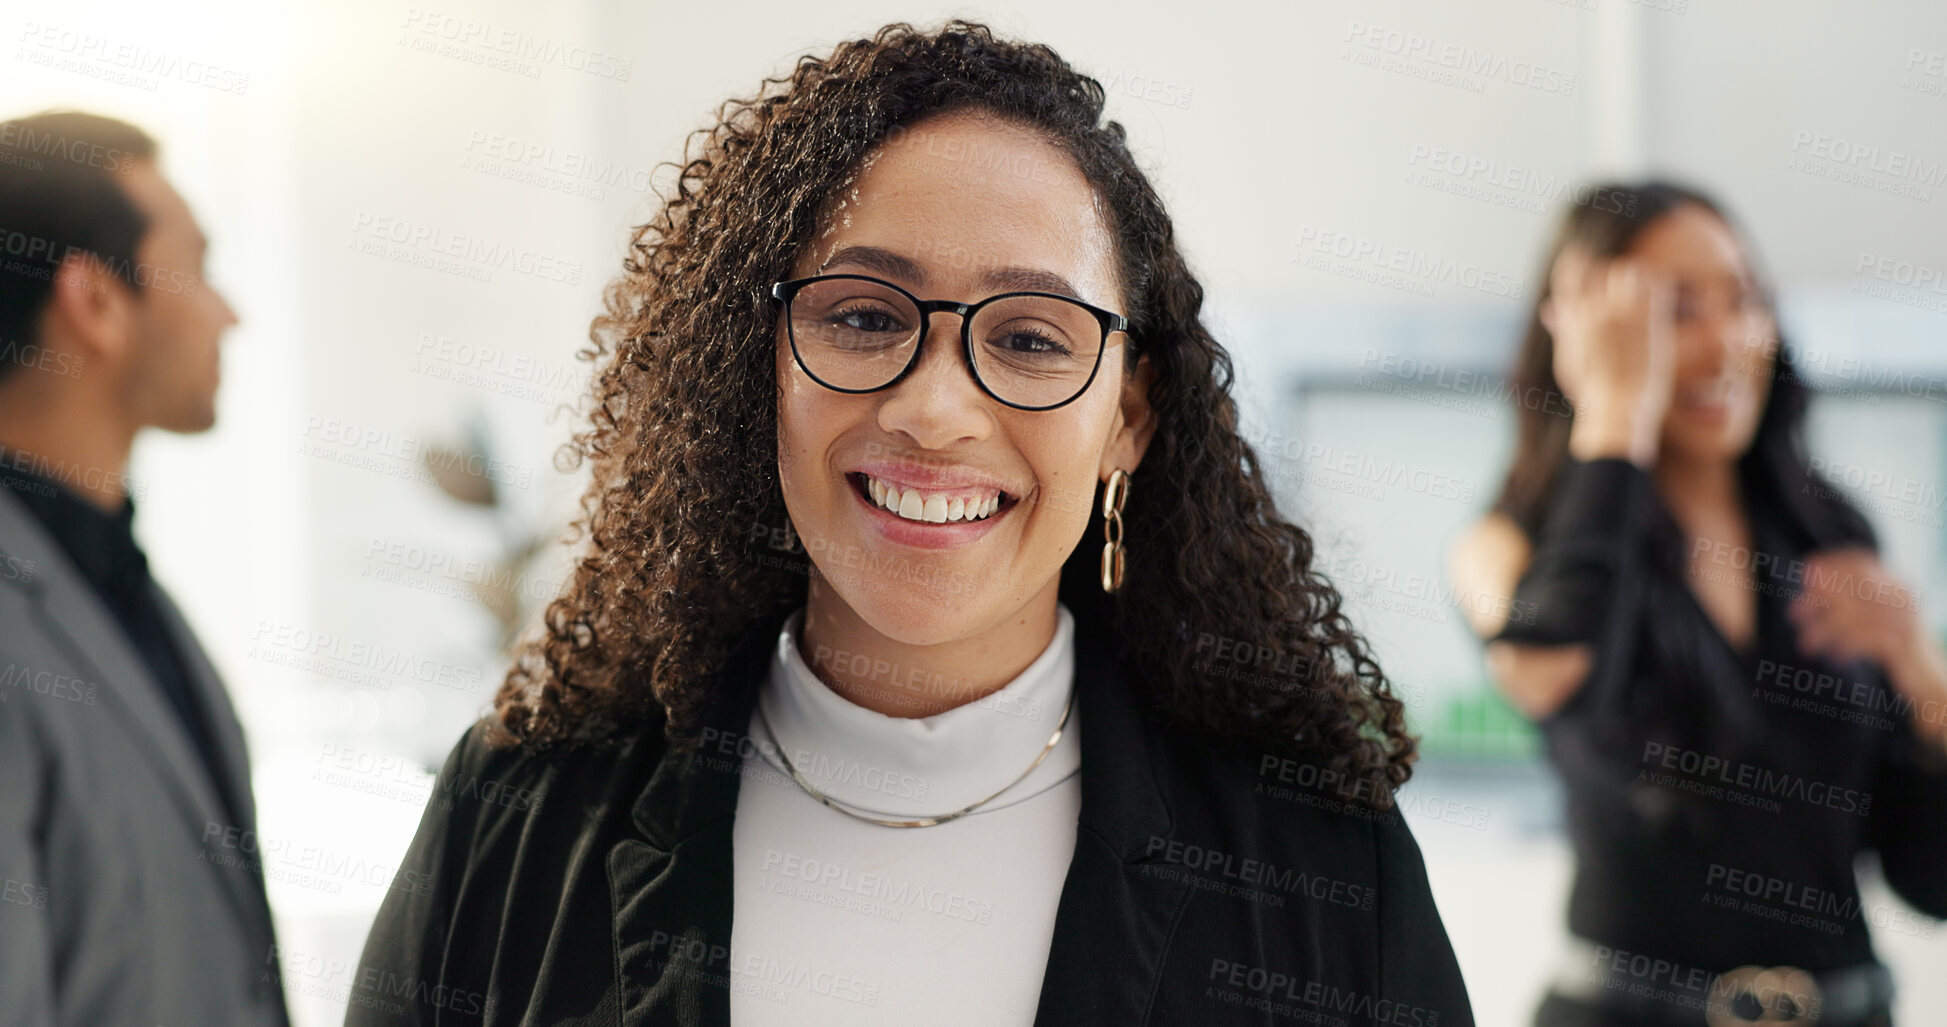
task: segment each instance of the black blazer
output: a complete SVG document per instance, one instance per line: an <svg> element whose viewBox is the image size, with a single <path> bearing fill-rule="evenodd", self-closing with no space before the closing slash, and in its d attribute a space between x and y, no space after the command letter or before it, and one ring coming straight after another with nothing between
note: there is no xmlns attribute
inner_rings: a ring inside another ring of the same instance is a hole
<svg viewBox="0 0 1947 1027"><path fill-rule="evenodd" d="M1135 1025L1339 1023L1393 1027L1468 1027L1474 1023L1462 977L1432 897L1417 843L1397 814L1359 814L1315 767L1194 739L1138 712L1101 623L1073 606L1076 618L1077 709L1081 722L1081 800L1076 848L1062 891L1035 1024ZM709 740L694 756L667 755L659 719L617 747L542 755L486 748L479 724L462 737L438 777L433 798L372 928L352 989L347 1024L729 1024L733 825L742 761L737 750L784 619L782 615L744 640L714 681Z"/></svg>

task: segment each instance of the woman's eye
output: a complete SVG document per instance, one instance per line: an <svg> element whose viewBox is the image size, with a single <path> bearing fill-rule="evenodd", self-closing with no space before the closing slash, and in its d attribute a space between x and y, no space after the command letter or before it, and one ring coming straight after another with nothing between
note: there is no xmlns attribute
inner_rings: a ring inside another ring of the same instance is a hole
<svg viewBox="0 0 1947 1027"><path fill-rule="evenodd" d="M885 311L872 309L860 309L848 311L843 311L833 316L832 321L854 330L873 333L902 330L896 319Z"/></svg>
<svg viewBox="0 0 1947 1027"><path fill-rule="evenodd" d="M1042 333L1026 330L1017 330L1008 334L1005 339L1007 346L1015 352L1026 353L1063 354L1069 351L1057 340Z"/></svg>

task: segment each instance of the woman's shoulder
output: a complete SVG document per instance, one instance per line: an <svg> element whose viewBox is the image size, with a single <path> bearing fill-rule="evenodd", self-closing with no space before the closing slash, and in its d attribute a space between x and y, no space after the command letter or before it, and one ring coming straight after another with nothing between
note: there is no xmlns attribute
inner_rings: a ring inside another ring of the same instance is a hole
<svg viewBox="0 0 1947 1027"><path fill-rule="evenodd" d="M1391 784L1353 774L1328 755L1294 747L1289 751L1273 751L1253 742L1185 733L1172 741L1173 757L1159 764L1172 768L1167 774L1167 801L1178 829L1236 837L1244 844L1307 853L1311 859L1331 854L1353 861L1365 860L1381 845L1412 844Z"/></svg>
<svg viewBox="0 0 1947 1027"><path fill-rule="evenodd" d="M510 820L526 819L560 806L565 812L612 804L618 797L629 802L642 787L667 745L659 723L545 747L530 746L507 734L491 714L472 724L458 739L435 780L428 808L449 821L449 832L466 824L475 840L497 833L485 829Z"/></svg>

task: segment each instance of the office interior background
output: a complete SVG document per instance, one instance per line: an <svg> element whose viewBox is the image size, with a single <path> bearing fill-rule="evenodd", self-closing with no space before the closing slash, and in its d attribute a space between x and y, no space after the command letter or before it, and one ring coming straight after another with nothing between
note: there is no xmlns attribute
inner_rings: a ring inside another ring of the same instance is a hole
<svg viewBox="0 0 1947 1027"><path fill-rule="evenodd" d="M1211 324L1236 357L1246 428L1290 515L1315 535L1323 564L1408 700L1426 757L1403 797L1482 1025L1523 1023L1555 963L1570 865L1555 791L1529 728L1494 695L1444 572L1447 542L1495 497L1515 415L1499 391L1535 289L1547 234L1587 182L1656 173L1701 186L1729 204L1778 290L1787 341L1813 383L1812 454L1870 515L1891 568L1920 589L1931 628L1947 626L1947 76L1947 6L1916 0L1843 6L1799 0L1508 0L1163 4L662 3L568 0L542 7L497 0L4 4L0 90L5 116L69 106L130 119L161 139L163 166L213 239L208 274L242 316L225 345L218 427L194 438L146 434L134 457L139 538L221 669L249 735L267 871L293 1013L305 1027L342 1021L356 955L445 755L500 682L504 641L562 582L560 531L574 511L581 479L556 467L589 366L575 357L632 225L647 219L690 132L797 58L899 19L928 24L960 14L1048 44L1099 80L1165 200L1210 301ZM1900 982L1903 1023L1947 1006L1947 930L1905 911L1867 868L1866 904L1899 926L1874 935Z"/></svg>

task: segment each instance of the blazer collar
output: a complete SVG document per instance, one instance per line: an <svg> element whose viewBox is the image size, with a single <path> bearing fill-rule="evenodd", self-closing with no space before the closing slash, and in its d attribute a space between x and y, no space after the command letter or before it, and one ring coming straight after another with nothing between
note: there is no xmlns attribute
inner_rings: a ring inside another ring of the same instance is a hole
<svg viewBox="0 0 1947 1027"><path fill-rule="evenodd" d="M1171 772L1173 750L1144 718L1117 664L1106 620L1083 604L1076 606L1076 683L1081 721L1080 807L1075 852L1064 878L1035 1023L1146 1023L1175 924L1195 889L1184 875L1150 873L1142 864L1154 862L1152 839L1170 836L1174 821L1159 782ZM709 733L698 752L681 756L665 751L631 811L640 835L626 837L607 852L613 950L622 1023L730 1023L730 951L734 888L733 829L746 728L786 615L769 618L738 645L717 676L704 722Z"/></svg>
<svg viewBox="0 0 1947 1027"><path fill-rule="evenodd" d="M1083 796L1078 822L1107 839L1123 862L1138 862L1151 849L1150 838L1169 835L1173 820L1157 779L1158 761L1153 732L1115 658L1114 644L1108 627L1086 603L1070 608L1075 617L1077 709L1082 712L1080 781ZM633 807L633 820L652 845L666 852L699 831L734 817L747 729L788 611L768 617L736 646L714 679L705 717L705 744L689 757L666 752Z"/></svg>

